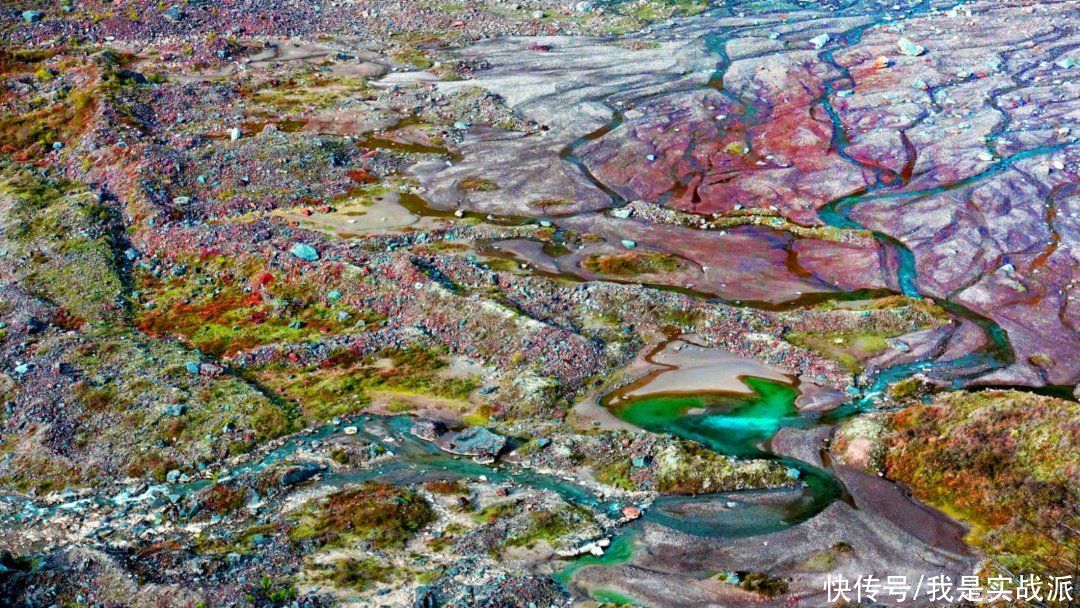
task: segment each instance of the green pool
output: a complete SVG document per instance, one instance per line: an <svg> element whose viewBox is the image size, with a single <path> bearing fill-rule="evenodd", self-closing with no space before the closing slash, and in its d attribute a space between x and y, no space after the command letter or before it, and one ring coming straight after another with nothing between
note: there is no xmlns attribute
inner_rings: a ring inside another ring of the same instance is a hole
<svg viewBox="0 0 1080 608"><path fill-rule="evenodd" d="M641 428L660 433L667 433L697 441L722 454L743 457L760 457L768 454L767 449L762 447L782 427L807 427L812 423L799 415L793 403L799 392L789 385L760 378L748 377L743 380L753 392L749 395L724 393L662 394L634 399L624 403L613 404L614 411L622 419Z"/></svg>

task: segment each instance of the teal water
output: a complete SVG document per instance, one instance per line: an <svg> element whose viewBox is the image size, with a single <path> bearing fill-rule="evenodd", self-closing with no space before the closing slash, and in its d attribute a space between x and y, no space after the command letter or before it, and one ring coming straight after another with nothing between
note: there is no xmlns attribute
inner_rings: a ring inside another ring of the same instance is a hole
<svg viewBox="0 0 1080 608"><path fill-rule="evenodd" d="M569 585L571 578L582 568L599 565L606 566L616 565L629 562L633 555L634 530L630 529L615 537L602 556L585 555L574 560L571 565L554 573L552 577L565 587Z"/></svg>
<svg viewBox="0 0 1080 608"><path fill-rule="evenodd" d="M844 494L842 485L827 472L800 461L775 458L766 445L781 427L811 427L815 422L799 415L794 403L799 393L792 385L754 377L746 377L741 380L752 390L749 394L725 393L663 394L651 395L607 405L619 418L640 428L696 441L718 453L738 458L758 458L775 459L787 466L794 476L791 486L777 489L743 490L693 496L663 496L655 500L642 518L623 529L602 557L584 556L553 576L567 588L578 571L588 566L607 566L630 562L634 552L633 536L643 523L656 524L691 535L720 539L748 537L781 531L811 518ZM588 594L595 600L635 605L633 598L608 589L590 589Z"/></svg>
<svg viewBox="0 0 1080 608"><path fill-rule="evenodd" d="M748 394L726 393L664 394L652 395L609 406L620 419L652 432L669 434L698 442L717 453L738 458L776 459L788 468L796 487L774 490L739 491L699 496L668 496L657 499L646 513L644 519L690 534L722 538L736 538L780 531L808 519L843 494L843 488L829 473L803 462L791 459L777 459L768 448L768 443L781 428L807 428L814 425L814 421L799 415L794 403L799 393L792 385L754 377L744 377L743 381L752 392ZM706 504L721 505L734 502L737 508L698 508Z"/></svg>
<svg viewBox="0 0 1080 608"><path fill-rule="evenodd" d="M591 590L589 595L593 599L599 602L607 603L622 606L639 606L640 604L632 597L612 590L604 589Z"/></svg>
<svg viewBox="0 0 1080 608"><path fill-rule="evenodd" d="M221 481L260 471L279 463L288 462L302 449L316 441L324 441L330 436L341 432L343 426L351 423L359 427L357 435L395 456L369 469L347 471L327 470L316 483L320 486L335 488L372 480L405 484L426 480L461 479L476 478L482 475L494 483L509 482L552 491L571 503L585 505L616 515L621 511L621 503L603 501L587 487L551 475L547 475L520 468L481 464L467 458L460 458L439 449L436 445L417 438L409 432L413 422L409 416L386 417L364 414L341 424L327 424L310 433L291 437L279 447L220 474L215 480L201 478L185 483L155 486L153 501L164 501L167 496L179 498ZM27 498L12 499L18 509L11 513L15 520L26 521L58 511L79 509L91 502L121 504L132 499L122 490L114 498L99 495L56 506L44 507Z"/></svg>
<svg viewBox="0 0 1080 608"><path fill-rule="evenodd" d="M789 426L802 427L808 426L812 423L799 415L793 403L799 392L787 384L747 376L743 381L753 392L749 395L717 393L682 394L664 394L635 399L617 407L616 414L623 420L641 428L658 433L667 433L697 441L721 454L740 457L760 457L768 454L762 446L781 428Z"/></svg>

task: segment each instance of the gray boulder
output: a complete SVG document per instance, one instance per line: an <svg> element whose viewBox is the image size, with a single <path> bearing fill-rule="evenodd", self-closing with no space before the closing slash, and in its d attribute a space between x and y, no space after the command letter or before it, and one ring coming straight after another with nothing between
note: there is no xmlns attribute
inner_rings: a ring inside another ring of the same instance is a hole
<svg viewBox="0 0 1080 608"><path fill-rule="evenodd" d="M280 486L288 486L302 483L311 479L325 470L325 467L312 465L303 465L291 469L287 471L281 476Z"/></svg>
<svg viewBox="0 0 1080 608"><path fill-rule="evenodd" d="M417 419L413 424L410 430L412 434L424 440L433 442L449 431L448 427L440 421L428 419Z"/></svg>
<svg viewBox="0 0 1080 608"><path fill-rule="evenodd" d="M442 436L439 441L441 448L449 452L463 455L493 458L499 454L506 446L507 438L492 432L486 428L477 426L468 428L460 432L454 433L448 433Z"/></svg>

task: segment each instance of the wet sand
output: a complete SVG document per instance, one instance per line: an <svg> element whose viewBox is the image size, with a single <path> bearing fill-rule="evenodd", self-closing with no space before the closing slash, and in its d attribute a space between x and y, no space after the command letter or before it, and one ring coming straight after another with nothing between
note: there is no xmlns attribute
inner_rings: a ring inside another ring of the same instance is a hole
<svg viewBox="0 0 1080 608"><path fill-rule="evenodd" d="M422 228L434 223L432 220L414 214L400 204L400 194L394 190L370 199L370 204L366 204L368 199L350 199L334 204L335 211L327 212L312 211L310 215L302 215L298 209L276 212L284 217L328 231L343 237L386 233L398 229L408 227Z"/></svg>
<svg viewBox="0 0 1080 608"><path fill-rule="evenodd" d="M748 395L753 391L742 381L743 377L752 376L790 384L792 378L776 368L755 360L745 358L725 350L700 345L693 342L693 336L660 336L645 347L636 359L622 370L621 376L632 381L613 391L608 386L579 400L571 412L580 422L579 426L596 429L641 431L637 427L621 420L609 412L601 403L613 399L631 398L663 393L722 392Z"/></svg>
<svg viewBox="0 0 1080 608"><path fill-rule="evenodd" d="M745 358L725 350L701 346L682 338L670 342L647 358L657 369L638 382L619 393L621 397L630 398L659 393L724 392L748 394L753 391L740 379L746 376L752 376L780 382L789 383L792 379L779 369L755 360Z"/></svg>
<svg viewBox="0 0 1080 608"><path fill-rule="evenodd" d="M713 572L742 571L768 572L772 576L789 579L790 593L772 600L755 596L753 605L815 607L827 605L823 584L827 574L842 575L852 581L869 573L917 577L930 569L958 580L960 576L970 574L978 561L977 557L929 544L878 515L837 501L813 518L799 525L777 533L737 539L721 539L684 534L659 525L644 523L636 539L641 549L630 563L611 567L585 567L575 578L575 583L589 589L616 588L638 600L657 607L716 606L748 606L738 587L717 582L706 594L699 585ZM811 560L829 552L835 553L827 568L816 568ZM843 553L834 552L840 542L851 548Z"/></svg>
<svg viewBox="0 0 1080 608"><path fill-rule="evenodd" d="M849 490L858 508L879 516L930 546L961 555L970 555L971 550L963 540L968 531L966 527L940 511L919 502L899 483L865 473L853 468L841 465L835 468L835 472Z"/></svg>

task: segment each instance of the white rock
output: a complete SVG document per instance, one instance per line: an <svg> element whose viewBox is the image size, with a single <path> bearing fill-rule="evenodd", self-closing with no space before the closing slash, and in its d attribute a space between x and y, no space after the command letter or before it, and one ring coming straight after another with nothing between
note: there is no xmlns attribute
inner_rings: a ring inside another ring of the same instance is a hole
<svg viewBox="0 0 1080 608"><path fill-rule="evenodd" d="M924 47L913 42L905 37L901 37L898 42L898 46L902 54L909 56L919 56L925 52L925 47Z"/></svg>

